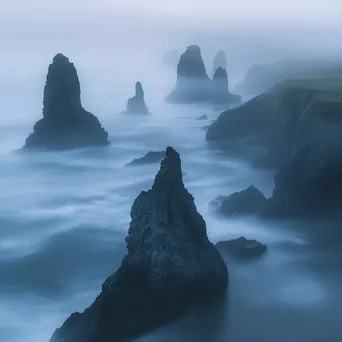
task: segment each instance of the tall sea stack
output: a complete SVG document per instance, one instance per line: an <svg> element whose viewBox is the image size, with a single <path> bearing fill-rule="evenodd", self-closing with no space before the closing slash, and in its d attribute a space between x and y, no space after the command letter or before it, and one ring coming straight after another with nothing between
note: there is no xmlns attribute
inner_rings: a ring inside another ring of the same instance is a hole
<svg viewBox="0 0 342 342"><path fill-rule="evenodd" d="M164 158L150 190L141 192L134 202L131 209L131 221L126 240L128 252L118 270L106 280L102 286L102 291L91 306L82 313L73 313L51 338L51 342L113 342L128 341L143 333L177 317L194 306L211 298L224 294L228 283L228 272L225 263L213 244L208 240L204 218L197 212L193 197L186 189L183 182L180 156L172 147L168 147Z"/></svg>
<svg viewBox="0 0 342 342"><path fill-rule="evenodd" d="M187 47L186 51L181 55L177 69L177 80L175 88L166 98L167 102L180 103L189 103L204 102L208 100L208 93L210 90L210 80L206 72L206 69L201 54L200 46L192 45Z"/></svg>
<svg viewBox="0 0 342 342"><path fill-rule="evenodd" d="M52 63L49 67L44 91L43 108L43 118L36 122L33 133L27 137L24 149L34 148L50 150L72 149L75 148L96 145L108 145L108 134L102 127L97 117L85 110L82 106L80 97L81 93L79 80L75 66L62 54L57 54L53 59Z"/></svg>
<svg viewBox="0 0 342 342"><path fill-rule="evenodd" d="M131 98L127 101L127 107L125 112L123 113L130 114L149 114L149 112L144 99L144 93L141 82L137 82L135 86L135 96Z"/></svg>

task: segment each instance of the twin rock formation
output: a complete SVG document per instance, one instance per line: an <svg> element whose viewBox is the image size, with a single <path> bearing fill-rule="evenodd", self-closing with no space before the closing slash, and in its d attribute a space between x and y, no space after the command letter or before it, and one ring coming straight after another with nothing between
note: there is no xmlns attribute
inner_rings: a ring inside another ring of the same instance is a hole
<svg viewBox="0 0 342 342"><path fill-rule="evenodd" d="M230 93L228 87L228 79L226 69L221 66L226 66L225 63L216 69L212 81L207 74L205 66L201 54L200 48L196 45L192 45L187 48L180 58L177 69L177 78L176 85L173 91L167 96L166 101L173 103L188 103L207 102L215 104L229 104L231 105L240 103L241 99L240 96ZM221 60L214 62L222 64Z"/></svg>
<svg viewBox="0 0 342 342"><path fill-rule="evenodd" d="M185 188L183 182L180 156L172 147L168 147L164 158L150 190L141 192L134 202L131 209L131 221L126 242L128 252L118 270L107 279L102 286L102 291L90 307L82 313L73 313L52 336L51 342L111 342L130 341L136 336L175 318L192 307L210 298L224 293L228 284L228 273L226 265L219 253L207 237L206 224L203 218L197 211L193 197Z"/></svg>
<svg viewBox="0 0 342 342"><path fill-rule="evenodd" d="M82 107L80 95L81 95L80 84L76 69L73 63L69 62L68 58L61 54L57 54L53 59L52 63L49 67L44 91L43 108L43 118L35 124L33 133L27 137L24 149L30 149L35 148L52 150L69 149L94 145L109 145L108 134L102 127L98 119L94 115L87 111Z"/></svg>

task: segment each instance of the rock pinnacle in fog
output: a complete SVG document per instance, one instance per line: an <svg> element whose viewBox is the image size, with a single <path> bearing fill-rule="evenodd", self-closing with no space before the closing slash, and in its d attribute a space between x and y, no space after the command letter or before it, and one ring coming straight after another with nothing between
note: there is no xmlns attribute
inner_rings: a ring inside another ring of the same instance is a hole
<svg viewBox="0 0 342 342"><path fill-rule="evenodd" d="M197 211L193 196L184 188L180 156L172 147L168 147L151 189L140 193L133 203L131 210L131 222L126 239L127 255L123 258L121 266L113 275L109 276L102 286L102 291L91 306L82 313L73 313L55 333L51 339L52 342L117 342L131 340L141 334L177 317L192 307L208 299L224 293L228 284L228 274L226 265L219 253L207 237L206 224L203 218Z"/></svg>
<svg viewBox="0 0 342 342"><path fill-rule="evenodd" d="M53 59L52 63L49 67L44 91L43 108L43 117L35 124L33 133L28 136L24 148L61 149L70 149L80 147L95 145L108 145L108 134L102 127L98 119L92 114L86 111L82 106L80 97L81 93L79 80L76 69L73 63L69 62L69 59L62 54L57 54Z"/></svg>
<svg viewBox="0 0 342 342"><path fill-rule="evenodd" d="M192 45L187 47L186 51L181 55L177 69L177 80L175 88L168 96L166 100L170 102L180 103L203 102L207 101L208 93L210 86L210 80L206 72L206 69L202 57L200 47L196 45Z"/></svg>
<svg viewBox="0 0 342 342"><path fill-rule="evenodd" d="M218 68L222 68L226 70L227 70L227 61L226 54L223 50L219 50L215 55L213 62L212 70L212 74L213 76L215 72Z"/></svg>
<svg viewBox="0 0 342 342"><path fill-rule="evenodd" d="M144 93L141 82L137 82L135 86L135 96L131 98L127 101L127 107L125 112L123 113L130 114L149 114L149 112L144 99Z"/></svg>

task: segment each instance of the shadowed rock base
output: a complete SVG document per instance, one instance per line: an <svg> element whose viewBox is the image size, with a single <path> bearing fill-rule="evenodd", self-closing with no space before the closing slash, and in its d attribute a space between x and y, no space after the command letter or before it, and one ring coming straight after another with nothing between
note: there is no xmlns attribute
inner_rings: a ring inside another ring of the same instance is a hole
<svg viewBox="0 0 342 342"><path fill-rule="evenodd" d="M57 54L49 68L44 91L43 110L43 118L34 125L34 131L26 140L24 149L30 149L34 148L51 150L68 149L96 145L109 145L108 134L101 126L100 122L95 116L84 109L81 104L80 93L80 85L76 69L73 64L69 62L68 58L61 54Z"/></svg>
<svg viewBox="0 0 342 342"><path fill-rule="evenodd" d="M228 284L228 273L227 268L220 254L208 239L205 221L197 211L193 198L184 186L182 178L181 161L178 153L169 146L166 150L166 156L161 163L160 169L156 176L151 190L141 192L132 205L130 226L126 240L128 253L123 260L119 269L104 282L101 293L90 307L82 313L73 313L61 328L57 329L51 339L52 342L109 342L130 341L135 337L149 330L178 317L194 306L223 294Z"/></svg>

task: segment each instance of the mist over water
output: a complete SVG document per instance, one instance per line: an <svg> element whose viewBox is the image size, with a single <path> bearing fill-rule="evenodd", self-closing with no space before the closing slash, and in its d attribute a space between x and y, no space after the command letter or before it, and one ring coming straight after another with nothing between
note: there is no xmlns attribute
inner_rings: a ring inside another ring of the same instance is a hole
<svg viewBox="0 0 342 342"><path fill-rule="evenodd" d="M182 39L176 34L169 40L154 37L141 40L131 32L111 47L106 36L92 48L82 43L78 45L69 39L65 44L48 40L21 42L21 46L7 49L1 57L0 104L0 342L45 342L72 312L85 310L100 291L101 285L107 276L115 271L126 251L124 240L130 221L130 208L137 194L151 186L160 164L126 168L125 164L152 151L164 150L169 144L180 152L186 186L195 199L197 209L205 217L209 238L214 241L242 236L257 239L268 245L269 251L261 260L241 263L227 258L231 278L226 301L195 310L180 320L138 339L139 342L207 341L214 342L290 342L340 342L342 338L340 319L342 315L341 249L331 237L330 230L336 228L332 222L263 222L253 218L222 219L209 211L208 202L220 195L226 195L253 184L270 197L273 189L273 172L257 170L247 163L225 154L205 142L205 127L220 114L210 106L185 106L164 104L163 99L175 85L175 69L161 65L162 55L175 47L181 53L188 43L202 43L205 62L209 73L213 55L220 47L227 48L231 87L239 81L252 61L266 61L293 54L293 50L272 44L272 39L261 40L268 54L256 47L254 56L245 53L252 38L232 38L225 40L224 33L218 34L215 43L199 29ZM18 153L35 122L42 116L42 94L48 65L56 52L62 52L74 62L79 74L84 108L97 116L109 134L110 146L60 152ZM152 116L133 117L120 114L125 108L127 99L133 95L135 81L142 81L146 103ZM199 121L195 119L205 113L209 120ZM241 52L235 52L240 43Z"/></svg>

